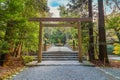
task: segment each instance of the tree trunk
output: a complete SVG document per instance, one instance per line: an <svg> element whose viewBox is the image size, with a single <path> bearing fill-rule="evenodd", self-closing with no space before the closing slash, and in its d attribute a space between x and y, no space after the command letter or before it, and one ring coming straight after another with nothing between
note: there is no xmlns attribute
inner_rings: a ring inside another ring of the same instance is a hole
<svg viewBox="0 0 120 80"><path fill-rule="evenodd" d="M9 62L11 55L9 54L1 54L0 62L0 66L5 66L8 62L9 64Z"/></svg>
<svg viewBox="0 0 120 80"><path fill-rule="evenodd" d="M98 21L99 35L99 60L103 61L101 62L109 63L107 52L106 43L106 38L105 25L104 17L104 13L103 0L98 0L98 7L99 17Z"/></svg>
<svg viewBox="0 0 120 80"><path fill-rule="evenodd" d="M93 29L93 23L91 22L90 21L88 26L89 30L89 50L88 48L89 56L89 60L91 61L95 59L94 52L94 42ZM92 10L92 0L89 0L88 6L89 10L89 17L93 18L91 17L93 17Z"/></svg>
<svg viewBox="0 0 120 80"><path fill-rule="evenodd" d="M3 64L4 66L5 61L9 60L8 59L8 56L12 56L11 55L13 51L13 44L14 44L11 38L12 38L13 34L13 23L15 23L11 20L12 21L8 21L7 24L6 33L5 34L4 41L8 43L6 44L7 46L8 47L4 46L2 46L2 50L6 52L2 53L1 57L1 61L3 62L0 62L2 66Z"/></svg>
<svg viewBox="0 0 120 80"><path fill-rule="evenodd" d="M98 52L99 54L98 47L98 35L97 31L94 30L95 34L95 40L94 38L95 42L94 44L95 52L95 59L98 59Z"/></svg>
<svg viewBox="0 0 120 80"><path fill-rule="evenodd" d="M0 57L0 66L3 66L4 64L4 62L6 54L1 54Z"/></svg>
<svg viewBox="0 0 120 80"><path fill-rule="evenodd" d="M18 53L17 57L21 57L21 53L22 47L22 42L20 42L18 49Z"/></svg>
<svg viewBox="0 0 120 80"><path fill-rule="evenodd" d="M14 57L20 57L21 55L22 43L23 42L18 42L20 43L16 43L16 46L14 50Z"/></svg>
<svg viewBox="0 0 120 80"><path fill-rule="evenodd" d="M120 43L120 36L119 29L118 31L115 27L114 30L116 35L117 35L119 41Z"/></svg>

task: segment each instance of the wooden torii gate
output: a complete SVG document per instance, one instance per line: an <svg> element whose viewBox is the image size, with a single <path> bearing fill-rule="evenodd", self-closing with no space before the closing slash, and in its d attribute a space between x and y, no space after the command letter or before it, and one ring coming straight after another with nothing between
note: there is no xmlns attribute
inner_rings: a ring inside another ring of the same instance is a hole
<svg viewBox="0 0 120 80"><path fill-rule="evenodd" d="M35 21L40 22L39 27L39 44L38 49L39 47L38 56L38 62L41 62L42 60L42 31L43 27L70 27L74 26L75 27L76 26L78 30L78 43L79 57L79 62L82 62L82 41L81 37L82 39L81 32L81 22L85 22L92 21L92 18L30 18L29 21ZM63 24L57 24L53 23L47 24L49 23L42 23L45 22L77 22L77 24L75 25L69 23Z"/></svg>

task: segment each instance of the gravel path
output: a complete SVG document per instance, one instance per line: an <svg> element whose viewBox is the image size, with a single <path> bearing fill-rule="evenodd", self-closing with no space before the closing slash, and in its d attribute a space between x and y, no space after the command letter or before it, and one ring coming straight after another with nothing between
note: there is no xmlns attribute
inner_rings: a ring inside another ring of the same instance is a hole
<svg viewBox="0 0 120 80"><path fill-rule="evenodd" d="M115 77L115 78L120 80L120 69L116 68L99 68L99 69L107 74L108 74Z"/></svg>
<svg viewBox="0 0 120 80"><path fill-rule="evenodd" d="M16 76L12 79L10 80L119 80L114 78L115 77L110 76L97 68L93 67L83 66L78 66L72 65L74 66L39 66L31 67L25 70Z"/></svg>

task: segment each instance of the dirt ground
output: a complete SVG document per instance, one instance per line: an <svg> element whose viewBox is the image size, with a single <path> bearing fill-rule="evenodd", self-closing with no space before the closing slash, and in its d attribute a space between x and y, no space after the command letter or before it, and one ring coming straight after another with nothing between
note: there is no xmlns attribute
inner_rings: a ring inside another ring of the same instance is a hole
<svg viewBox="0 0 120 80"><path fill-rule="evenodd" d="M10 58L10 60L6 61L4 65L5 66L0 66L0 80L2 80L7 77L15 73L16 72L17 72L23 68L24 67L23 62L20 58Z"/></svg>
<svg viewBox="0 0 120 80"><path fill-rule="evenodd" d="M104 64L100 61L95 61L91 62L96 66L101 67L107 67L116 68L120 68L120 61L116 60L109 60L109 64Z"/></svg>

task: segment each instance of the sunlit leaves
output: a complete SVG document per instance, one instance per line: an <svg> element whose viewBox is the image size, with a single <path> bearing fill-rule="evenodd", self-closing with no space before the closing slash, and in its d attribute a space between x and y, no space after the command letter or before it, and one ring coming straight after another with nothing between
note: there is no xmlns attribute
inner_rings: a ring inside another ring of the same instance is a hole
<svg viewBox="0 0 120 80"><path fill-rule="evenodd" d="M115 43L114 46L115 46L114 49L113 53L119 55L120 55L120 44Z"/></svg>
<svg viewBox="0 0 120 80"><path fill-rule="evenodd" d="M109 16L106 20L106 24L108 28L120 28L120 13L116 14L113 14Z"/></svg>
<svg viewBox="0 0 120 80"><path fill-rule="evenodd" d="M9 43L12 43L12 45L8 47L15 47L13 48L17 47L17 44L22 43L23 43L23 45L24 49L25 49L32 47L32 50L36 50L38 45L38 33L39 35L38 31L39 29L38 24L33 22L33 23L28 21L29 18L32 17L41 17L45 12L45 8L47 8L47 4L46 0L0 0L0 35L1 33L0 38L0 50L5 49L3 45L2 47L2 43L7 42L7 44L5 44L5 46L7 50L7 46L11 44Z"/></svg>

